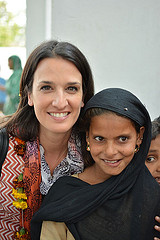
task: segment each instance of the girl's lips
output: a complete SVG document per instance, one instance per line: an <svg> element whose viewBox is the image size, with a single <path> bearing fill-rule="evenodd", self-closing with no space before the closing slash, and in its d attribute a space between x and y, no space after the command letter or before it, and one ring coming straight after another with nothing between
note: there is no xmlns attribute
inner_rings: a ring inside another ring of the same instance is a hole
<svg viewBox="0 0 160 240"><path fill-rule="evenodd" d="M104 162L109 163L114 163L120 160L105 160L104 158Z"/></svg>
<svg viewBox="0 0 160 240"><path fill-rule="evenodd" d="M109 160L103 159L104 162L108 165L114 167L116 167L120 164L121 160L122 159L116 160Z"/></svg>

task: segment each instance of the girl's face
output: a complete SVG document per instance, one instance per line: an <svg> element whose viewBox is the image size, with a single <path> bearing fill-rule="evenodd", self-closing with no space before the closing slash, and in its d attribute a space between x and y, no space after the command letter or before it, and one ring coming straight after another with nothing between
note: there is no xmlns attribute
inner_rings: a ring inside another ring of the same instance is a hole
<svg viewBox="0 0 160 240"><path fill-rule="evenodd" d="M141 128L139 134L137 133L133 124L130 120L117 115L113 113L101 114L103 115L92 117L89 131L86 138L87 144L89 141L90 151L91 155L95 162L93 166L95 174L95 176L103 181L109 178L114 175L118 175L125 169L132 159L135 153L136 145L140 146L142 140L141 139L143 136L144 127Z"/></svg>
<svg viewBox="0 0 160 240"><path fill-rule="evenodd" d="M84 104L83 101L82 78L81 74L75 66L75 65L68 61L61 58L57 58L53 59L52 58L48 58L43 60L39 63L37 68L34 74L34 79L33 83L32 92L28 94L28 103L30 106L34 106L35 113L38 120L40 124L40 132L46 133L47 131L51 133L65 133L71 130L71 129L77 120L79 116L81 108Z"/></svg>
<svg viewBox="0 0 160 240"><path fill-rule="evenodd" d="M147 158L145 163L152 175L160 185L160 133L156 138L151 141L151 145L149 150Z"/></svg>

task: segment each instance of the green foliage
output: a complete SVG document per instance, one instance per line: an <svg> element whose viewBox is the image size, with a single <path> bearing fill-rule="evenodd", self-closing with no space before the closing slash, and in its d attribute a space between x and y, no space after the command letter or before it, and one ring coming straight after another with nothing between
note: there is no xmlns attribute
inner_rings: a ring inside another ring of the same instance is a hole
<svg viewBox="0 0 160 240"><path fill-rule="evenodd" d="M11 12L7 12L6 2L4 1L0 1L0 47L5 47L20 46L24 46L25 42L25 27L19 25L14 21L15 17Z"/></svg>

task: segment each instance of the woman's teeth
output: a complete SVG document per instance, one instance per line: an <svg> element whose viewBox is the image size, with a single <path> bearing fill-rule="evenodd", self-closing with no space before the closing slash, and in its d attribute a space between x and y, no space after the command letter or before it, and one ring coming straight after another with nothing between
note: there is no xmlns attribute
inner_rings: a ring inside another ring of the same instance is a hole
<svg viewBox="0 0 160 240"><path fill-rule="evenodd" d="M68 112L64 112L66 113L50 113L50 115L55 117L59 118L67 116Z"/></svg>

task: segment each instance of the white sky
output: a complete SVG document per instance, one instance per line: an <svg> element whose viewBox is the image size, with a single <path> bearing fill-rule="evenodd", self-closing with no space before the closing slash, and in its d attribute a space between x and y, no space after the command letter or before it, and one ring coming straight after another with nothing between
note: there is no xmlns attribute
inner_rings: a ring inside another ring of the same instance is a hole
<svg viewBox="0 0 160 240"><path fill-rule="evenodd" d="M6 4L7 3L6 7L7 5L7 9L8 11L13 13L13 15L16 15L15 22L19 24L20 25L25 25L26 21L26 12L25 14L26 6L26 0L5 0Z"/></svg>

